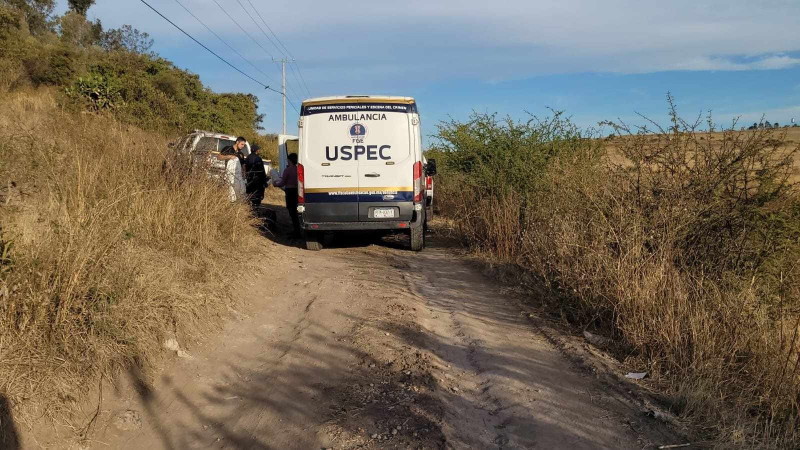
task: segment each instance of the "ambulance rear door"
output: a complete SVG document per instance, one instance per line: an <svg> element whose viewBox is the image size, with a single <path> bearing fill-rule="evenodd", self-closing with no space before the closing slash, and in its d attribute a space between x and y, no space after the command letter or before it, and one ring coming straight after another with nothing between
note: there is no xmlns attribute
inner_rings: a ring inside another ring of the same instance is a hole
<svg viewBox="0 0 800 450"><path fill-rule="evenodd" d="M414 154L414 128L412 124L411 103L387 103L380 112L373 111L364 115L365 119L351 125L350 134L354 136L354 131L360 131L363 137L354 148L354 153L358 155L359 206L359 221L411 221L413 213L413 170L415 161Z"/></svg>
<svg viewBox="0 0 800 450"><path fill-rule="evenodd" d="M299 163L303 165L304 175L304 194L305 204L304 221L308 223L343 222L354 222L358 220L358 161L339 149L348 143L348 135L345 123L335 120L335 113L341 115L335 104L303 106L302 126L301 130Z"/></svg>

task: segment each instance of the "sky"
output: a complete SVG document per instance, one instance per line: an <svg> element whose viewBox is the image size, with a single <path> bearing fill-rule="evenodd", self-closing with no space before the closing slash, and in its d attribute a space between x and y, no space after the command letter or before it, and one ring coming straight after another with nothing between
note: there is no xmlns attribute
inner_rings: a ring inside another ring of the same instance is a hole
<svg viewBox="0 0 800 450"><path fill-rule="evenodd" d="M710 111L718 124L751 124L762 119L783 124L800 120L800 0L603 0L439 0L373 1L147 0L152 6L248 74L280 90L280 65L271 61L287 53L298 65L287 66L288 97L287 132L296 133L297 112L301 99L333 95L372 94L414 96L418 102L427 144L441 120L466 120L474 110L526 120L529 114L546 115L549 108L562 111L581 127L596 127L601 120L620 120L630 124L643 123L640 114L666 124L666 93L671 92L682 116L693 119ZM237 73L190 40L138 0L98 0L86 16L100 19L106 29L128 24L149 33L155 42L153 51L198 75L206 85L218 92L248 92L258 95L266 133L281 131L281 97ZM183 9L181 3L249 61L243 60ZM62 12L67 1L59 0Z"/></svg>

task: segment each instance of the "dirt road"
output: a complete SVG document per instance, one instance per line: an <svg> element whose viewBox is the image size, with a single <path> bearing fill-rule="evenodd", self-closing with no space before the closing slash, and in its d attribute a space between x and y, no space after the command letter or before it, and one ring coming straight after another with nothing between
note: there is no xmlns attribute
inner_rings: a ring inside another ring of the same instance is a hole
<svg viewBox="0 0 800 450"><path fill-rule="evenodd" d="M553 336L536 325L520 300L433 238L432 247L415 255L391 239L378 242L362 239L336 242L333 248L311 253L283 242L266 242L279 264L264 263L269 272L243 288L245 299L221 332L209 337L204 347L188 349L152 383L144 383L134 372L130 377L132 389L122 388L104 404L89 448L166 449L203 448L309 449L320 448L598 448L639 449L674 443L680 438L661 422L647 417L623 386L613 386L571 359Z"/></svg>

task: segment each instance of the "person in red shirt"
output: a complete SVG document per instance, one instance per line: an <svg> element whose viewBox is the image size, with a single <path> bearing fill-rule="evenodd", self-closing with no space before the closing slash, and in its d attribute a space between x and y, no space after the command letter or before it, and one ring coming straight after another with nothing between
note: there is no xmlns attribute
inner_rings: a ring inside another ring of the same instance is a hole
<svg viewBox="0 0 800 450"><path fill-rule="evenodd" d="M297 166L298 156L296 153L288 154L288 164L283 173L280 179L275 181L274 184L277 187L283 187L285 192L285 200L287 209L292 221L293 229L292 237L298 238L301 237L301 232L297 210L298 202L298 179Z"/></svg>

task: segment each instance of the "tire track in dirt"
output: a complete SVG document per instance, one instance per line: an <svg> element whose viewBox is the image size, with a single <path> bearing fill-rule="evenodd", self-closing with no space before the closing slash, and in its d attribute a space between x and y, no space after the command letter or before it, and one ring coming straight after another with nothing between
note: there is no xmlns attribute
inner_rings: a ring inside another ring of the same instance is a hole
<svg viewBox="0 0 800 450"><path fill-rule="evenodd" d="M431 249L412 258L408 265L415 268L405 277L409 290L423 307L418 309L417 320L428 337L428 349L434 356L432 373L442 386L437 392L446 410L442 423L442 430L449 446L455 448L653 448L656 441L667 442L680 441L679 435L663 424L643 417L642 410L629 407L630 403L604 382L577 366L531 324L518 299L509 296L501 284L482 275L479 270L442 249Z"/></svg>
<svg viewBox="0 0 800 450"><path fill-rule="evenodd" d="M444 363L444 377L441 382L451 384L450 391L456 394L462 393L474 396L479 401L471 402L461 398L452 399L458 408L451 409L450 423L475 423L479 418L482 426L477 427L469 426L457 430L452 426L448 427L453 435L448 436L448 443L457 448L502 448L509 443L509 438L502 432L512 417L500 413L508 409L500 399L492 394L496 381L494 377L486 374L487 369L482 362L482 354L486 352L484 344L480 339L470 334L470 330L460 318L461 311L449 301L447 293L437 287L436 279L425 275L420 276L410 276L406 278L408 289L425 302L437 321L437 328L445 327L450 329L450 335L454 338L453 349L442 354L450 363ZM453 365L463 368L461 375L453 379L450 374ZM447 323L443 323L443 317L447 317Z"/></svg>
<svg viewBox="0 0 800 450"><path fill-rule="evenodd" d="M180 358L154 377L131 376L135 389L119 385L115 398L103 405L94 439L113 448L258 448L414 449L521 448L648 448L654 436L673 436L662 426L642 421L631 412L609 409L617 395L571 363L533 327L515 299L501 293L502 286L445 249L435 247L415 254L386 241L378 245L339 246L312 253L291 247L271 246L272 257L279 256L284 263L277 268L264 266L265 276L248 289L241 304L220 333L211 336L205 345L188 349L193 359ZM120 430L113 425L118 413L132 410L142 414L140 429Z"/></svg>

